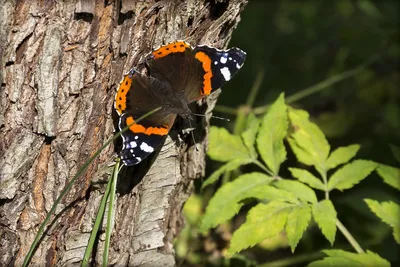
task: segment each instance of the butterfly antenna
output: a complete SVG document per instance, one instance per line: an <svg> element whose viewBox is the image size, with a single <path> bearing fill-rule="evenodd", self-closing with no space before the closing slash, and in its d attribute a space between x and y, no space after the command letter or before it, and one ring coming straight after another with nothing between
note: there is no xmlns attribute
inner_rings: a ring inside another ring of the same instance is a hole
<svg viewBox="0 0 400 267"><path fill-rule="evenodd" d="M222 117L220 117L212 115L211 118L217 119L225 121L230 121L230 119ZM192 113L192 115L201 117L205 117L207 115L195 113Z"/></svg>

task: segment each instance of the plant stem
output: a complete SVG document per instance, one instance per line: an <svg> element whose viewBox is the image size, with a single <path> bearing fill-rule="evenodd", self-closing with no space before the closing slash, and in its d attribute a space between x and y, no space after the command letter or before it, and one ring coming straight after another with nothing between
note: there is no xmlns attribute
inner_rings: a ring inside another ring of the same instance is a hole
<svg viewBox="0 0 400 267"><path fill-rule="evenodd" d="M110 192L112 181L110 178L107 184L106 190L102 198L98 211L95 222L93 226L91 234L87 245L85 251L81 266L85 267L89 266L90 256L92 252L97 235L103 219L103 217L105 210L108 197ZM116 171L114 168L114 172Z"/></svg>
<svg viewBox="0 0 400 267"><path fill-rule="evenodd" d="M365 253L364 251L358 243L350 233L345 226L341 223L339 219L336 220L336 225L338 228L346 238L352 246L356 251L357 253L362 254L360 253Z"/></svg>
<svg viewBox="0 0 400 267"><path fill-rule="evenodd" d="M263 165L260 161L256 160L253 162L262 169L271 176L273 177L275 176L264 164Z"/></svg>
<svg viewBox="0 0 400 267"><path fill-rule="evenodd" d="M286 104L290 104L306 97L324 90L345 79L349 78L358 74L371 64L377 60L380 56L373 56L362 64L352 69L333 76L326 79L318 83L296 93L290 96L286 97ZM266 112L268 105L259 107L253 109L254 114L262 114Z"/></svg>
<svg viewBox="0 0 400 267"><path fill-rule="evenodd" d="M320 252L316 252L314 253L299 255L270 262L265 263L257 266L260 267L280 267L296 265L300 264L300 263L312 261L323 257L325 255L324 254Z"/></svg>
<svg viewBox="0 0 400 267"><path fill-rule="evenodd" d="M262 69L260 70L259 70L256 76L256 78L251 89L247 99L246 104L248 107L252 107L256 98L258 92L261 86L261 84L264 78L264 70Z"/></svg>
<svg viewBox="0 0 400 267"><path fill-rule="evenodd" d="M221 105L217 105L214 107L214 111L227 114L233 115L237 115L237 113L238 113L236 108L234 108L226 106Z"/></svg>
<svg viewBox="0 0 400 267"><path fill-rule="evenodd" d="M324 183L325 189L325 199L329 199L328 181L327 177L327 173L328 172L324 171L322 173L322 178Z"/></svg>
<svg viewBox="0 0 400 267"><path fill-rule="evenodd" d="M120 159L118 158L116 163L114 167L114 171L112 179L111 189L109 195L109 200L108 198L109 203L107 219L106 237L104 243L103 266L108 266L109 250L111 235L111 233L113 228L114 212L115 214L114 207L116 191L116 186L119 172L118 171L120 163Z"/></svg>

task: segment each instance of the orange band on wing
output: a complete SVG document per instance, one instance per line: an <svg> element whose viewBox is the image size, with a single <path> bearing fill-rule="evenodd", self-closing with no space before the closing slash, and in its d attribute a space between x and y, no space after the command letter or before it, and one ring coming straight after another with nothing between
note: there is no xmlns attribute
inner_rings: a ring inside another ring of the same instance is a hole
<svg viewBox="0 0 400 267"><path fill-rule="evenodd" d="M126 108L126 96L128 92L130 89L132 82L132 78L128 76L130 75L125 75L119 86L115 99L115 107L118 113L118 114L122 114L123 112Z"/></svg>
<svg viewBox="0 0 400 267"><path fill-rule="evenodd" d="M202 64L203 70L204 68L205 73L203 77L204 81L203 82L203 86L201 94L204 95L209 95L212 89L211 84L212 73L211 68L211 60L209 56L203 52L198 52L195 54L195 58L199 60Z"/></svg>
<svg viewBox="0 0 400 267"><path fill-rule="evenodd" d="M134 117L129 116L131 117L127 117L126 122L127 125L131 125L129 128L132 132L137 133L142 133L148 135L154 134L163 136L168 134L169 130L167 126L157 127L144 127L143 125L139 124L132 124L136 121L132 118Z"/></svg>
<svg viewBox="0 0 400 267"><path fill-rule="evenodd" d="M176 42L175 42L162 46L158 49L153 52L152 53L155 59L161 58L166 56L169 54L179 52L183 52L187 49L185 48L190 48L190 45L184 42L180 41Z"/></svg>

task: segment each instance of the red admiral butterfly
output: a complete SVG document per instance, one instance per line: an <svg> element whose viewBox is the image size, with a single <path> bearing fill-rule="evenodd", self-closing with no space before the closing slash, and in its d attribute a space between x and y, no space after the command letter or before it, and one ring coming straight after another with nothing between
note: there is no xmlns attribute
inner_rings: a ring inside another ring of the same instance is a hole
<svg viewBox="0 0 400 267"><path fill-rule="evenodd" d="M146 56L145 61L145 66L147 70L147 76L132 69L125 75L118 88L115 99L115 108L119 116L118 126L120 130L131 124L130 129L122 134L123 145L120 154L122 163L129 166L137 164L150 154L163 140L173 125L177 115L185 119L191 117L191 111L188 105L210 94L211 90L219 88L233 77L242 66L246 57L246 53L238 48L232 48L228 50L220 50L207 46L201 46L191 47L188 43L181 41L176 41L160 47ZM152 110L161 106L160 110L142 120L137 124L131 125L137 119Z"/></svg>

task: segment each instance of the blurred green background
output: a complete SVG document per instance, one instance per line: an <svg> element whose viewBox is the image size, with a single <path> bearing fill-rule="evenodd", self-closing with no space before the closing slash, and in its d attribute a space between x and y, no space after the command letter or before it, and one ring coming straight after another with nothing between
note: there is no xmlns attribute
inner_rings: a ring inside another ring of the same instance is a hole
<svg viewBox="0 0 400 267"><path fill-rule="evenodd" d="M245 65L235 78L223 88L214 115L230 118L231 122L212 120L212 124L235 130L235 110L245 104L255 80L262 83L252 107L262 115L266 105L274 101L281 92L285 92L287 99L291 98L291 106L307 110L328 138L332 148L356 143L362 145L357 157L399 167L390 149L390 144L400 145L400 60L399 1L391 0L305 0L250 0L241 16L241 22L234 32L229 46L237 46L248 53ZM185 207L187 224L176 244L178 258L184 266L255 266L292 256L284 237L266 241L262 244L246 251L240 256L227 260L222 257L229 244L230 235L246 218L240 214L230 223L223 225L206 235L199 235L196 231L196 226L208 200L219 186L215 185L204 191L197 190L197 194L191 197ZM399 201L396 191L385 184L374 174L352 189L332 194L332 200L337 208L338 216L365 250L372 250L391 262L393 266L400 266L399 246L394 242L390 227L382 223L369 210L362 199L368 197L381 201L388 200ZM302 239L294 255L319 256L314 253L330 247L328 243L317 230L311 228ZM319 86L316 92L303 97L323 81L349 74L347 78L326 86ZM341 234L337 233L335 247L353 251ZM210 160L207 165L207 176L220 165ZM307 262L295 262L276 266L305 266ZM287 165L292 167L295 161L293 155L288 155Z"/></svg>

